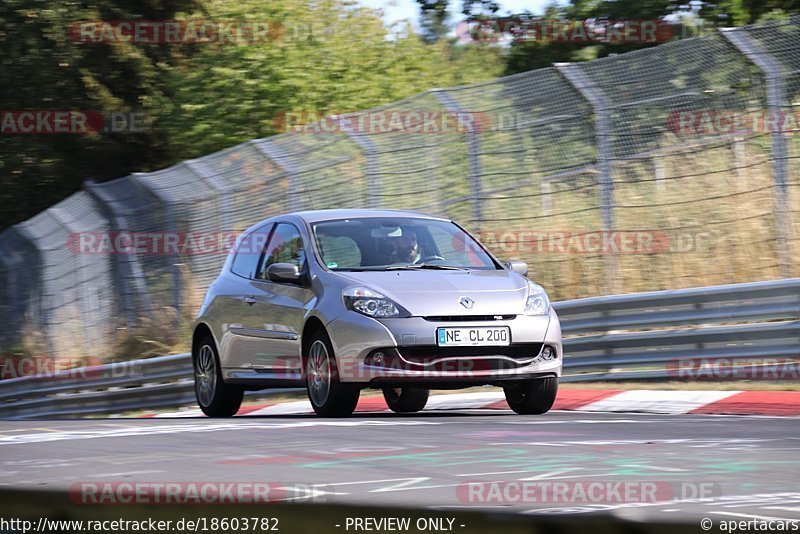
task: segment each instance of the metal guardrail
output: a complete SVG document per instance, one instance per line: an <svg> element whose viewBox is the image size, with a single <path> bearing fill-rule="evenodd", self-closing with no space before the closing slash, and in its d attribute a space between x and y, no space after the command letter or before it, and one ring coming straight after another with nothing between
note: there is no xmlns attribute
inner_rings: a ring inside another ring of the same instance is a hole
<svg viewBox="0 0 800 534"><path fill-rule="evenodd" d="M564 381L681 379L691 377L681 375L680 369L692 368L690 360L709 359L716 366L725 360L753 358L800 358L800 278L773 281L589 298L553 303L561 319L565 346Z"/></svg>
<svg viewBox="0 0 800 534"><path fill-rule="evenodd" d="M800 358L800 278L773 281L591 298L553 303L561 319L565 346L564 381L681 379L677 372L680 362L689 359ZM0 418L57 417L116 413L195 403L190 354L167 356L9 379L0 381Z"/></svg>

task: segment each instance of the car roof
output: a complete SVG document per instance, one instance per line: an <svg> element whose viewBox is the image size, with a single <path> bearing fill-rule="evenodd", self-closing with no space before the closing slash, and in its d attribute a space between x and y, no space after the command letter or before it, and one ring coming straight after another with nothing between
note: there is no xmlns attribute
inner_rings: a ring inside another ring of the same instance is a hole
<svg viewBox="0 0 800 534"><path fill-rule="evenodd" d="M327 209L325 210L302 211L286 214L288 216L295 216L300 218L309 223L313 223L330 220L379 217L409 217L442 220L450 220L447 218L419 212L398 210L360 209Z"/></svg>

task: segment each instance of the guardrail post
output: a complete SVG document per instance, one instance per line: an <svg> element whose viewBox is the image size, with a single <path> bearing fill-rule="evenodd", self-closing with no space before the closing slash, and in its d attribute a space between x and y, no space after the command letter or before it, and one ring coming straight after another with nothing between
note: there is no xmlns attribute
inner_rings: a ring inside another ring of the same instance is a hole
<svg viewBox="0 0 800 534"><path fill-rule="evenodd" d="M288 179L289 185L287 196L287 204L288 211L298 211L301 205L298 191L299 189L299 182L296 167L282 151L267 139L259 139L251 141L254 147L266 157L282 168L286 173Z"/></svg>
<svg viewBox="0 0 800 534"><path fill-rule="evenodd" d="M469 179L472 197L472 223L482 223L483 219L482 212L482 198L483 194L480 163L479 159L481 150L479 136L479 132L472 129L467 133L469 165ZM431 91L447 111L462 113L465 112L458 103L445 91L440 89L435 89Z"/></svg>
<svg viewBox="0 0 800 534"><path fill-rule="evenodd" d="M579 66L568 63L559 63L554 66L563 76L591 106L595 115L595 122L594 126L597 151L598 182L600 186L600 207L604 232L613 232L615 227L614 214L614 188L611 163L612 157L612 150L610 142L612 128L607 99L603 91L593 83ZM605 277L609 293L617 293L619 284L616 254L606 253L604 257L604 265Z"/></svg>
<svg viewBox="0 0 800 534"><path fill-rule="evenodd" d="M764 74L767 94L767 109L773 125L784 121L775 121L789 106L786 96L785 83L785 75L779 63L744 30L732 28L720 29L720 34L735 48L740 52ZM771 151L775 192L774 198L775 208L776 236L781 276L790 278L792 271L791 251L788 237L790 228L787 183L787 153L786 138L781 126L777 126L770 132L772 141Z"/></svg>

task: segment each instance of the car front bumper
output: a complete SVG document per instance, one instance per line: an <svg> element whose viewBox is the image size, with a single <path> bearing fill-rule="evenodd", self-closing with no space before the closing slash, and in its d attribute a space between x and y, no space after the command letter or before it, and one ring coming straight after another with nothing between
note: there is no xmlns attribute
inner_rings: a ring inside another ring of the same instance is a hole
<svg viewBox="0 0 800 534"><path fill-rule="evenodd" d="M518 380L561 375L563 356L560 324L556 313L551 309L549 315L537 316L519 315L508 319L448 322L416 317L378 320L355 313L345 313L329 323L327 328L336 354L339 381L358 383L378 386L417 383L431 387L461 387L472 385L501 383L506 380ZM511 333L511 345L504 347L438 347L436 343L436 329L443 326L471 327L476 326L508 326ZM376 365L375 356L378 351L383 354L383 362ZM550 347L551 356L546 356L545 347Z"/></svg>

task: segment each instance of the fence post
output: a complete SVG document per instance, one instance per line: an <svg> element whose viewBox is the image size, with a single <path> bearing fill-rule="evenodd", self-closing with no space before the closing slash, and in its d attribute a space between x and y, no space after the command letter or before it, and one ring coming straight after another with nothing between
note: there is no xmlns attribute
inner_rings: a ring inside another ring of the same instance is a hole
<svg viewBox="0 0 800 534"><path fill-rule="evenodd" d="M88 267L85 254L79 251L69 251L73 254L78 256L79 270L80 282L81 303L78 307L81 319L84 325L84 342L88 340L94 347L86 347L85 342L81 352L90 353L92 348L102 345L102 340L97 339L95 336L98 326L101 325L106 318L97 317L92 311L92 300L89 291L90 281L87 277L87 273ZM54 220L66 230L68 236L79 234L80 229L74 216L62 210L52 206L48 211Z"/></svg>
<svg viewBox="0 0 800 534"><path fill-rule="evenodd" d="M165 219L165 229L168 235L173 235L177 234L177 223L175 213L175 208L167 195L156 187L152 187L146 180L142 180L141 177L145 176L149 173L131 173L131 178L148 191L161 203ZM183 264L180 254L177 249L172 255L172 261L171 270L173 282L173 307L180 313L182 306L183 282L181 268Z"/></svg>
<svg viewBox="0 0 800 534"><path fill-rule="evenodd" d="M35 289L38 294L32 296L31 301L34 307L29 316L36 328L40 328L45 342L47 353L52 356L56 354L51 332L51 308L46 308L43 304L44 300L43 296L45 283L44 272L44 249L38 241L37 237L28 227L30 220L13 225L11 228L13 232L17 234L21 241L29 243L31 250L35 251L36 257L33 261L33 265L29 266L30 269L36 269L37 280L38 284Z"/></svg>
<svg viewBox="0 0 800 534"><path fill-rule="evenodd" d="M775 209L776 238L781 277L792 277L792 267L790 245L788 238L790 225L788 210L787 169L787 152L786 139L781 126L777 126L770 132L772 140L771 153L775 191L774 201ZM720 34L735 48L740 52L764 74L767 94L767 107L770 118L774 119L782 116L783 111L789 108L786 97L785 76L781 67L775 59L744 31L733 28L720 29Z"/></svg>
<svg viewBox="0 0 800 534"><path fill-rule="evenodd" d="M469 165L469 179L472 197L472 222L480 224L483 220L482 209L482 198L483 192L482 187L480 161L479 160L481 150L480 145L479 132L471 128L467 134ZM458 113L463 113L464 111L461 107L446 91L439 89L430 90L446 110Z"/></svg>
<svg viewBox="0 0 800 534"><path fill-rule="evenodd" d="M136 256L132 254L118 254L110 261L120 267L119 278L123 289L122 308L126 316L128 327L137 324L137 314L143 307L145 313L151 317L153 309L141 266ZM102 213L104 213L109 221L109 229L120 231L133 231L125 216L117 212L114 207L114 203L110 196L98 186L94 180L88 180L83 183L83 188L97 203ZM131 300L134 293L138 295L141 305L137 308L135 301Z"/></svg>
<svg viewBox="0 0 800 534"><path fill-rule="evenodd" d="M375 208L379 207L380 186L378 174L379 165L377 159L377 153L373 142L365 134L346 129L346 135L360 147L365 157L365 175L368 187L367 196L368 208Z"/></svg>
<svg viewBox="0 0 800 534"><path fill-rule="evenodd" d="M0 264L6 275L6 286L2 291L5 302L0 303L0 306L7 306L5 313L5 320L0 327L0 341L9 340L19 341L28 307L32 302L40 300L37 295L35 299L32 294L35 286L26 280L25 276L32 277L32 273L36 273L38 269L26 263L18 245L13 242L20 239L19 234L12 225L0 234Z"/></svg>
<svg viewBox="0 0 800 534"><path fill-rule="evenodd" d="M230 217L230 201L228 191L224 184L221 177L209 170L201 159L195 159L184 162L184 166L193 174L209 185L215 192L218 202L217 202L220 213L220 226L217 230L232 231Z"/></svg>
<svg viewBox="0 0 800 534"><path fill-rule="evenodd" d="M258 139L251 141L259 152L282 168L286 173L289 183L287 198L287 209L291 212L300 210L299 187L298 173L296 167L282 151L277 147L270 143L269 139Z"/></svg>
<svg viewBox="0 0 800 534"><path fill-rule="evenodd" d="M603 91L593 83L581 68L576 65L568 63L559 63L554 65L561 74L578 92L590 105L595 115L595 138L597 150L597 156L598 182L600 186L600 205L603 228L604 232L613 232L615 228L614 211L614 188L611 163L612 157L612 150L610 142L612 128L607 99ZM619 293L619 280L616 253L604 253L604 262L605 279L608 293Z"/></svg>

